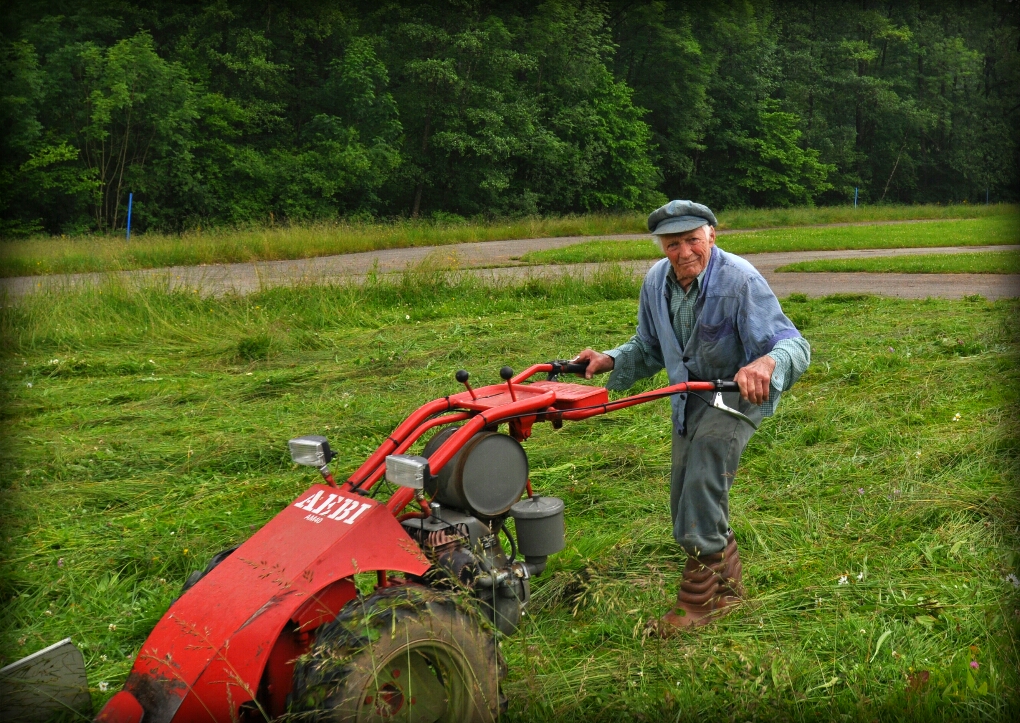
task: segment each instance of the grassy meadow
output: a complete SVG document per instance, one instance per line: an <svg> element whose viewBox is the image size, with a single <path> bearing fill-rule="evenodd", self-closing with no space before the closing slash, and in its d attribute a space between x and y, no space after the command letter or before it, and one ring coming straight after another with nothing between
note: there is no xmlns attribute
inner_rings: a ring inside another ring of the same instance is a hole
<svg viewBox="0 0 1020 723"><path fill-rule="evenodd" d="M784 228L719 236L717 242L720 247L737 254L797 251L988 245L1020 244L1020 215L1015 214L992 217L883 226L851 226L832 228ZM522 261L535 264L603 263L630 260L657 259L662 257L661 251L654 241L642 239L629 241L593 240L559 248L529 252L521 257Z"/></svg>
<svg viewBox="0 0 1020 723"><path fill-rule="evenodd" d="M536 490L566 500L568 545L534 584L534 599L519 635L504 641L510 721L724 720L1007 720L1020 709L1020 581L1017 428L1017 302L888 300L865 296L784 299L784 307L813 345L813 365L751 441L731 496L732 525L742 548L747 599L734 614L700 632L665 641L644 636L646 622L666 611L684 558L671 538L667 507L670 425L665 401L554 429L541 424L527 443ZM285 440L300 433L325 433L339 452L337 475L347 475L406 414L424 401L456 390L453 371L466 367L479 385L499 380L496 371L619 343L633 330L638 287L629 276L610 266L587 283L567 278L493 287L430 269L411 270L394 283L280 289L221 299L110 287L61 295L42 293L1 308L3 437L0 466L0 665L70 635L83 650L97 708L122 684L134 655L187 576L216 552L242 541L316 479L314 471L291 466ZM662 374L640 388L664 384Z"/></svg>
<svg viewBox="0 0 1020 723"><path fill-rule="evenodd" d="M591 215L488 221L448 220L376 222L348 222L241 229L196 229L183 234L135 234L129 243L121 236L43 237L0 241L0 277L85 272L96 272L189 265L293 259L394 248L433 246L470 242L528 238L647 233L645 214ZM920 219L958 219L1016 217L1016 205L996 204L987 206L962 204L950 206L937 205L768 209L740 209L719 213L720 228L736 229L835 223Z"/></svg>
<svg viewBox="0 0 1020 723"><path fill-rule="evenodd" d="M996 251L979 253L929 254L850 259L824 259L790 264L776 268L777 272L860 272L883 273L957 273L1012 274L1020 273L1020 251Z"/></svg>

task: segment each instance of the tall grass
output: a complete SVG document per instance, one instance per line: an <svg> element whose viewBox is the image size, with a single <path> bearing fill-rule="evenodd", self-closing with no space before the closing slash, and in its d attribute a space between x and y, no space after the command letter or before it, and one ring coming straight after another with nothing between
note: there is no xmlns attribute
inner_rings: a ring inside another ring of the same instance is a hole
<svg viewBox="0 0 1020 723"><path fill-rule="evenodd" d="M668 516L669 421L666 403L649 404L555 430L540 424L526 445L537 490L566 500L568 547L534 583L534 600L518 636L504 640L510 720L1007 720L1018 708L1018 583L1018 495L1016 302L884 300L862 295L784 300L784 307L813 345L813 366L751 441L733 488L730 517L744 556L747 599L732 615L703 631L666 641L644 636L646 621L665 612L684 559L670 536ZM278 288L245 297L214 298L110 286L67 294L42 293L0 310L3 440L0 457L0 651L4 664L69 635L82 647L97 706L120 686L145 636L190 573L217 551L242 541L315 480L311 472L290 465L286 439L309 431L326 434L339 452L337 476L349 474L402 418L423 401L455 391L454 370L466 367L479 384L498 381L497 370L616 344L633 332L637 287L629 276L610 267L588 284L569 277L494 287L432 268L361 286Z"/></svg>
<svg viewBox="0 0 1020 723"><path fill-rule="evenodd" d="M443 245L466 242L549 237L648 233L644 214L591 215L459 223L412 221L369 223L343 223L244 229L200 229L179 235L136 234L129 243L118 237L46 237L0 241L0 276L110 271L174 266L292 259L393 248ZM983 206L887 206L738 210L719 214L721 228L748 228L887 220L976 218L1017 215L1017 206L1001 205Z"/></svg>

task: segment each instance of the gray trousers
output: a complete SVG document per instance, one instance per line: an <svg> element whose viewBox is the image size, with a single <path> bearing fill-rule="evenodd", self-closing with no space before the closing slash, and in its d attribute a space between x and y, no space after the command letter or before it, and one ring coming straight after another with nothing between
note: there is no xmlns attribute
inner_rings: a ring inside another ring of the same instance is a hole
<svg viewBox="0 0 1020 723"><path fill-rule="evenodd" d="M686 430L682 436L675 428L672 434L672 453L670 505L674 536L679 545L690 555L711 554L725 549L729 520L729 493L742 453L754 430L747 422L709 406L714 393L700 393L701 399L694 398L693 394L687 394L685 416ZM760 407L743 400L737 392L722 394L725 404L745 414L757 423L761 423L762 415Z"/></svg>

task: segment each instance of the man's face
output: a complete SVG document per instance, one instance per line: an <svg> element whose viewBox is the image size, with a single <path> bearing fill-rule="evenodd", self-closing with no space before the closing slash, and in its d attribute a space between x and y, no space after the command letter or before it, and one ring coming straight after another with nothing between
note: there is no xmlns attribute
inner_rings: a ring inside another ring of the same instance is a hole
<svg viewBox="0 0 1020 723"><path fill-rule="evenodd" d="M710 259L711 251L715 241L715 229L710 225L705 225L697 229L683 233L664 235L660 237L662 247L673 268L678 281L686 289L690 284L706 267Z"/></svg>

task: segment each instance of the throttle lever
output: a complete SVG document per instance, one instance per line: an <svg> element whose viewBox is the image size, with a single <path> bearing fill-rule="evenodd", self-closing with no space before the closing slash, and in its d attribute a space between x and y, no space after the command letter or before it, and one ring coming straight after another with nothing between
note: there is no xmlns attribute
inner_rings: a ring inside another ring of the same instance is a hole
<svg viewBox="0 0 1020 723"><path fill-rule="evenodd" d="M739 411L729 406L724 403L721 390L724 389L736 391L740 387L734 382L725 382L721 380L716 380L715 383L716 388L711 405L712 407L746 422L751 425L753 429L757 430L758 426L754 421Z"/></svg>

